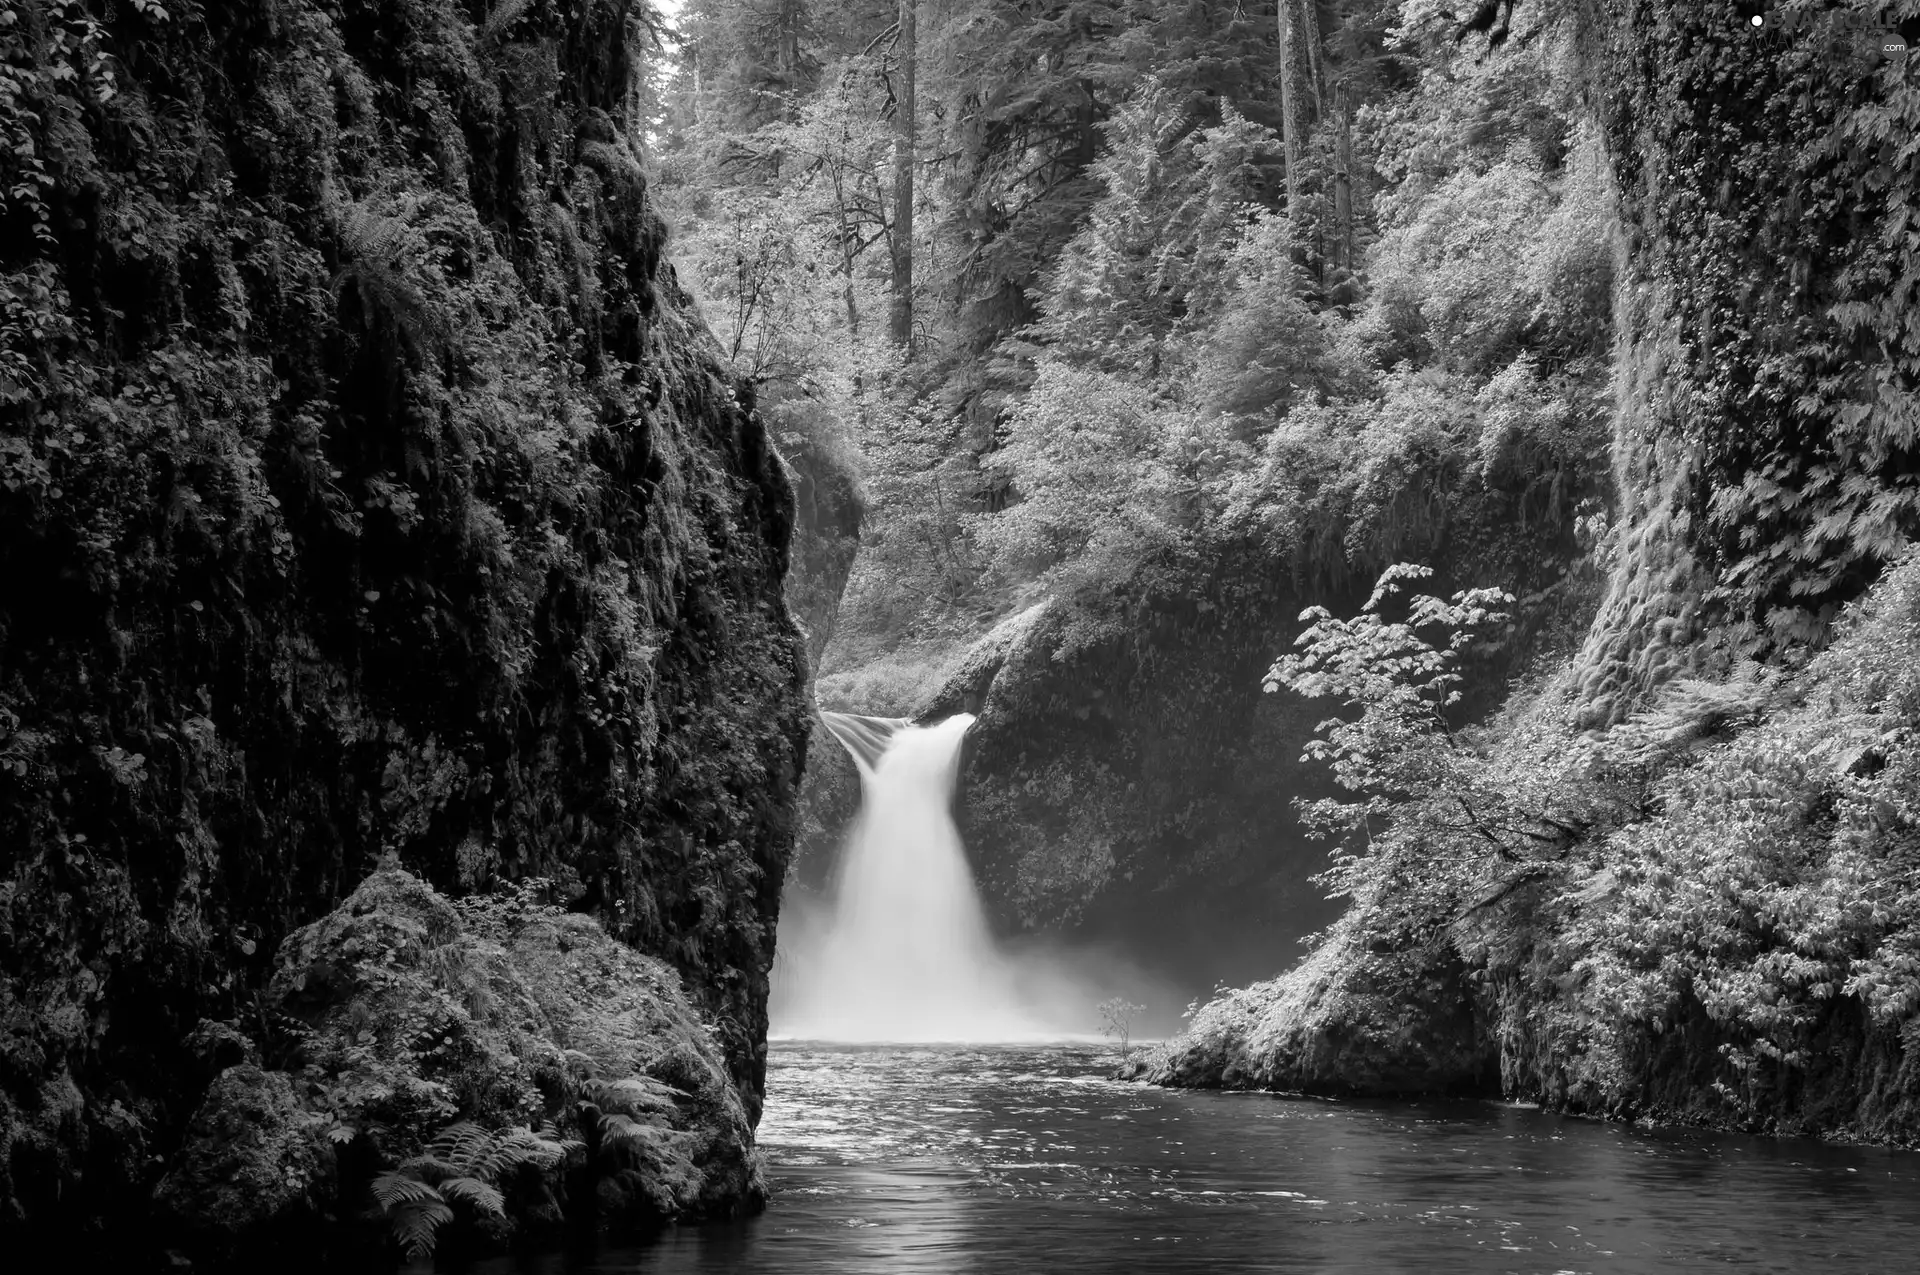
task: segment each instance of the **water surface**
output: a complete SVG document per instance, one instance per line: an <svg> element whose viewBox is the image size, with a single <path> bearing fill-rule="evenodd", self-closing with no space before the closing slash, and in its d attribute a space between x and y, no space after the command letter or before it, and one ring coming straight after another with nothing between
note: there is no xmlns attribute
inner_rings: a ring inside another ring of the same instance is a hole
<svg viewBox="0 0 1920 1275"><path fill-rule="evenodd" d="M1113 1054L1098 1047L854 1046L775 1044L762 1135L775 1195L766 1214L740 1223L678 1230L647 1248L496 1264L489 1271L854 1273L859 1272L1525 1272L1900 1272L1920 1270L1920 1154L1597 1124L1500 1104L1341 1103L1264 1095L1166 1091L1104 1080Z"/></svg>

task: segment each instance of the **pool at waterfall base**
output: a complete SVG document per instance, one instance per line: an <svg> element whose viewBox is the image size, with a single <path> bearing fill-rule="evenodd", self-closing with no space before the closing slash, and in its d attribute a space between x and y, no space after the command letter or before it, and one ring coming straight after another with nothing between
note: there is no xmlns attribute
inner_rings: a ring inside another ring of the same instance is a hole
<svg viewBox="0 0 1920 1275"><path fill-rule="evenodd" d="M771 1045L767 1105L760 1131L772 1193L766 1212L737 1222L678 1228L645 1246L491 1261L483 1272L778 1272L795 1275L877 1272L1393 1272L1650 1273L1714 1271L1904 1274L1920 1267L1920 1153L1583 1121L1512 1104L1344 1102L1256 1093L1172 1091L1110 1080L1113 1046L841 1045L786 1041Z"/></svg>

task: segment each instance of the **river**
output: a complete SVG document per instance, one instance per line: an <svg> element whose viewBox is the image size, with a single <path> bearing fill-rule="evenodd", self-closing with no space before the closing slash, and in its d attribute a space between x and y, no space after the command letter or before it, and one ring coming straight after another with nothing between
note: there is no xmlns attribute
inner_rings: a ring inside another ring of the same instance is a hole
<svg viewBox="0 0 1920 1275"><path fill-rule="evenodd" d="M1257 1094L1167 1091L1103 1079L1113 1052L1107 1047L836 1046L775 1043L762 1134L774 1196L765 1214L739 1223L676 1229L648 1247L487 1263L483 1271L581 1275L587 1272L948 1273L1395 1272L1647 1273L1724 1271L1906 1274L1920 1268L1920 1154L1581 1121L1498 1103L1335 1102Z"/></svg>

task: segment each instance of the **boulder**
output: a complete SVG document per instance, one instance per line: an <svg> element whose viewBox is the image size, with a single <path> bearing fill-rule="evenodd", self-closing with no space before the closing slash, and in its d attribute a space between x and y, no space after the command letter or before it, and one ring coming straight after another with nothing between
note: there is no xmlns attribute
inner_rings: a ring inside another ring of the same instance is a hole
<svg viewBox="0 0 1920 1275"><path fill-rule="evenodd" d="M293 1077L246 1061L220 1072L190 1123L184 1144L153 1194L160 1225L195 1250L223 1255L243 1246L284 1247L327 1220L333 1200L335 1157L324 1135L325 1121L301 1102Z"/></svg>

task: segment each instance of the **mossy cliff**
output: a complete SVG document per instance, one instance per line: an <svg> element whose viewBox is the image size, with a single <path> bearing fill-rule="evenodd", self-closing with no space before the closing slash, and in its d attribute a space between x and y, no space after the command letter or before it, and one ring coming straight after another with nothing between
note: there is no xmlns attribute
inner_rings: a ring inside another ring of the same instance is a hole
<svg viewBox="0 0 1920 1275"><path fill-rule="evenodd" d="M1579 666L1588 723L1618 722L1663 681L1745 656L1792 660L1824 641L1833 619L1900 551L1920 518L1920 335L1912 326L1916 294L1913 188L1917 160L1900 141L1920 118L1920 96L1900 60L1882 57L1873 31L1915 22L1920 6L1905 0L1838 9L1804 0L1769 7L1766 34L1745 23L1751 6L1724 2L1675 7L1645 0L1589 0L1579 7L1590 100L1613 170L1625 247L1625 276L1618 295L1614 461L1620 502L1612 584Z"/></svg>
<svg viewBox="0 0 1920 1275"><path fill-rule="evenodd" d="M186 1042L204 1019L259 1037L262 998L284 937L335 907L385 856L451 894L525 877L551 878L557 897L684 976L749 1124L758 1117L773 928L805 743L803 643L781 596L794 510L787 478L748 395L730 382L662 256L664 233L624 128L637 14L624 0L468 4L450 0L263 0L259 3L56 5L27 0L0 27L0 188L0 938L0 1219L77 1236L141 1214L212 1077Z"/></svg>
<svg viewBox="0 0 1920 1275"><path fill-rule="evenodd" d="M1616 321L1614 466L1622 505L1602 555L1610 583L1582 650L1479 736L1476 746L1546 833L1535 851L1497 855L1410 801L1379 835L1381 868L1322 949L1280 980L1214 1001L1143 1070L1160 1083L1370 1092L1497 1091L1567 1110L1909 1144L1920 1141L1920 1001L1916 1001L1916 652L1920 566L1908 557L1920 472L1920 334L1911 323L1920 258L1913 200L1920 90L1827 6L1791 3L1768 10L1786 38L1753 36L1741 5L1670 6L1622 0L1580 6L1590 105L1612 159L1625 252ZM1913 23L1920 4L1868 5L1874 25Z"/></svg>

